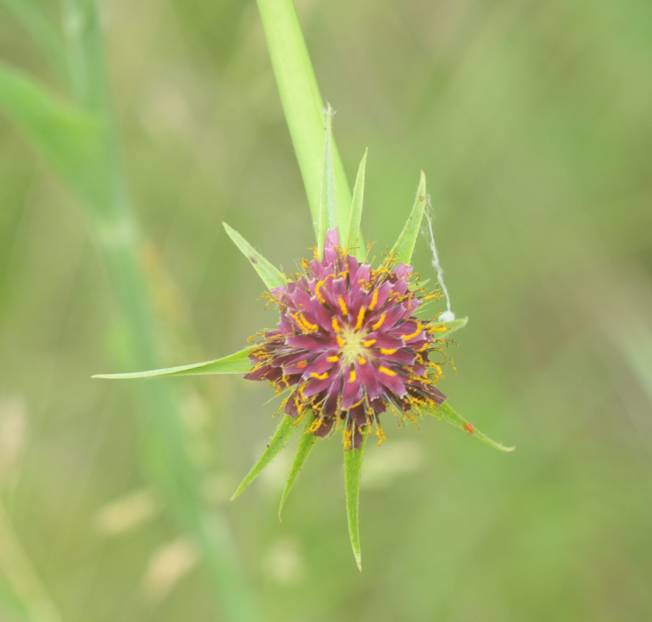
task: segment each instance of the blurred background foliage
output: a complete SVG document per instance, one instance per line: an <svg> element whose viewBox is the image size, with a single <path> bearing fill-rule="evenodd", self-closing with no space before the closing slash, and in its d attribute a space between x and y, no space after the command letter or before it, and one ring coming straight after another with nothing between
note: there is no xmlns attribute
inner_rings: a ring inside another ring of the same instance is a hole
<svg viewBox="0 0 652 622"><path fill-rule="evenodd" d="M357 573L347 542L339 441L318 445L279 524L275 507L291 455L282 456L249 492L232 505L226 500L274 427L269 389L231 377L164 381L176 394L183 423L183 444L196 466L209 513L221 521L229 561L224 575L207 573L200 541L189 539L142 468L146 429L137 423L143 406L136 384L105 384L89 380L93 372L121 369L128 359L124 326L87 210L4 116L0 120L0 568L10 580L0 583L1 620L20 620L25 606L38 613L28 619L77 621L152 620L378 621L643 620L652 616L651 478L652 454L652 226L650 158L652 151L652 6L648 0L548 2L453 0L360 3L302 0L296 3L324 95L337 109L335 135L350 178L365 145L370 148L364 228L377 257L390 247L410 207L420 167L428 172L441 253L456 312L472 319L451 350L457 367L442 382L458 409L493 437L518 445L516 454L500 455L431 420L405 430L388 423L386 445L368 450L362 501L363 575ZM262 285L221 229L225 219L286 270L309 252L312 232L304 193L282 115L255 4L238 0L108 1L101 3L110 84L132 202L146 239L140 254L155 312L163 365L228 354L275 316L261 301ZM5 64L22 67L66 97L65 87L10 12L0 7L0 57ZM228 612L215 595L217 583L234 579L243 586ZM55 25L62 19L58 3L42 1ZM428 273L427 245L418 248L417 268Z"/></svg>

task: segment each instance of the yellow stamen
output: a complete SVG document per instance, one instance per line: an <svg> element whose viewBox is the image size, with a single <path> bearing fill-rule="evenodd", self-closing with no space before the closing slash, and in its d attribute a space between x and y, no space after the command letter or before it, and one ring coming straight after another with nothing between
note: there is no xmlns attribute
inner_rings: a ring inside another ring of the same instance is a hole
<svg viewBox="0 0 652 622"><path fill-rule="evenodd" d="M317 324L312 323L308 320L307 319L303 313L298 313L298 317L300 320L308 330L308 332L316 332L319 328Z"/></svg>
<svg viewBox="0 0 652 622"><path fill-rule="evenodd" d="M316 432L321 426L321 422L322 422L321 418L316 418L310 425L308 429L309 432L312 433Z"/></svg>
<svg viewBox="0 0 652 622"><path fill-rule="evenodd" d="M321 289L324 285L325 284L325 280L319 280L315 287L315 295L317 299L321 304L325 304L325 299L321 293Z"/></svg>
<svg viewBox="0 0 652 622"><path fill-rule="evenodd" d="M328 378L329 374L326 372L320 374L315 372L310 372L310 377L320 380L324 380Z"/></svg>
<svg viewBox="0 0 652 622"><path fill-rule="evenodd" d="M366 365L367 362L365 358L363 357L359 357L358 360L358 364L362 366L365 365Z"/></svg>
<svg viewBox="0 0 652 622"><path fill-rule="evenodd" d="M382 348L380 350L381 354L386 355L392 355L396 353L398 349L394 349Z"/></svg>
<svg viewBox="0 0 652 622"><path fill-rule="evenodd" d="M366 348L372 347L376 342L378 340L374 339L369 339L362 342L362 345Z"/></svg>
<svg viewBox="0 0 652 622"><path fill-rule="evenodd" d="M356 381L357 377L356 371L353 368L350 372L349 377L349 383L353 383Z"/></svg>
<svg viewBox="0 0 652 622"><path fill-rule="evenodd" d="M379 289L375 289L370 303L369 305L369 309L370 311L374 310L377 304L379 295Z"/></svg>
<svg viewBox="0 0 652 622"><path fill-rule="evenodd" d="M403 335L402 338L403 341L408 341L416 337L423 331L423 327L421 323L417 321L416 324L416 329L414 332L407 335Z"/></svg>
<svg viewBox="0 0 652 622"><path fill-rule="evenodd" d="M383 312L377 322L376 322L372 325L372 329L374 330L378 330L384 323L386 318L386 314Z"/></svg>
<svg viewBox="0 0 652 622"><path fill-rule="evenodd" d="M335 355L331 356L328 356L326 360L329 362L335 363L339 361L339 356Z"/></svg>
<svg viewBox="0 0 652 622"><path fill-rule="evenodd" d="M336 338L337 342L339 347L342 348L344 347L346 343L344 339L341 336L337 335Z"/></svg>
<svg viewBox="0 0 652 622"><path fill-rule="evenodd" d="M357 321L355 327L356 330L359 330L362 326L364 319L366 309L365 306L362 306L359 311L357 318Z"/></svg>
<svg viewBox="0 0 652 622"><path fill-rule="evenodd" d="M336 317L332 317L332 326L333 330L337 333L339 333L341 329L340 328L339 324Z"/></svg>
<svg viewBox="0 0 652 622"><path fill-rule="evenodd" d="M390 377L394 377L398 374L394 371L384 366L379 366L378 369L379 372L386 375Z"/></svg>
<svg viewBox="0 0 652 622"><path fill-rule="evenodd" d="M348 316L349 312L348 308L342 296L338 296L338 303L343 314L343 315Z"/></svg>

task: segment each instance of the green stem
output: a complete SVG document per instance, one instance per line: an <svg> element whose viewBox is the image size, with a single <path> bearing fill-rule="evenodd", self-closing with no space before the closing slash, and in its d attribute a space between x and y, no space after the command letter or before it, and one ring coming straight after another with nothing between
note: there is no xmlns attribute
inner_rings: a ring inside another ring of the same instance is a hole
<svg viewBox="0 0 652 622"><path fill-rule="evenodd" d="M99 22L94 0L67 0L65 18L70 76L77 100L103 117L106 129L105 145L107 166L97 174L105 176L106 196L91 205L98 246L103 256L124 320L132 362L139 367L150 368L157 365L156 322L147 292L147 281L140 264L142 240L127 194L106 80ZM162 383L144 383L140 389L145 404L143 421L145 444L145 467L150 478L156 483L181 525L193 535L216 587L214 593L227 620L251 622L258 619L251 597L240 571L228 526L223 517L207 511L201 498L198 475L184 445L184 431L178 412L176 397L171 387Z"/></svg>

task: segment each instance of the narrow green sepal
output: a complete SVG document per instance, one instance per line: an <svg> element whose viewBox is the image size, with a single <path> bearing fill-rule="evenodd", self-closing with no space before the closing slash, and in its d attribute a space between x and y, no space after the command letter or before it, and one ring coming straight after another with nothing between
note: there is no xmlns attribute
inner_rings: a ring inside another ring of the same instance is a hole
<svg viewBox="0 0 652 622"><path fill-rule="evenodd" d="M359 515L359 501L361 468L367 436L363 435L360 447L356 449L344 449L344 469L345 491L346 507L349 536L354 557L359 571L362 571L362 562L360 538Z"/></svg>
<svg viewBox="0 0 652 622"><path fill-rule="evenodd" d="M464 328L468 323L468 317L465 317L445 322L433 322L434 329L439 329L434 333L435 337L440 339L444 338L445 339L453 333Z"/></svg>
<svg viewBox="0 0 652 622"><path fill-rule="evenodd" d="M297 428L295 420L288 415L283 415L282 419L278 425L273 435L268 442L265 449L258 460L243 479L231 497L231 500L236 499L258 476L280 451L284 448L292 434Z"/></svg>
<svg viewBox="0 0 652 622"><path fill-rule="evenodd" d="M515 450L515 447L506 446L493 440L479 430L454 410L446 400L445 402L431 409L424 409L420 411L424 414L432 415L475 437L480 441L499 451L506 452L511 452Z"/></svg>
<svg viewBox="0 0 652 622"><path fill-rule="evenodd" d="M223 226L227 234L237 247L245 256L263 281L268 289L272 289L283 286L287 283L287 277L278 269L248 242L244 239L242 235L223 221Z"/></svg>
<svg viewBox="0 0 652 622"><path fill-rule="evenodd" d="M232 354L213 360L159 369L135 372L108 374L96 374L91 377L97 379L122 380L127 379L143 379L161 377L175 377L201 375L228 374L244 374L251 371L252 365L248 356L257 346L250 346Z"/></svg>
<svg viewBox="0 0 652 622"><path fill-rule="evenodd" d="M350 219L346 230L342 232L345 236L342 242L342 246L347 249L358 259L363 262L366 258L366 250L362 242L361 227L361 221L363 209L366 172L366 167L368 152L366 148L359 165L354 186L351 207Z"/></svg>
<svg viewBox="0 0 652 622"><path fill-rule="evenodd" d="M307 419L303 434L299 442L292 466L283 490L281 496L278 509L278 516L280 522L282 519L282 514L285 504L294 485L318 437L308 431L314 419L314 415L310 415Z"/></svg>
<svg viewBox="0 0 652 622"><path fill-rule="evenodd" d="M410 264L421 226L427 202L426 176L422 170L420 177L413 208L399 236L390 253L390 255L396 263Z"/></svg>
<svg viewBox="0 0 652 622"><path fill-rule="evenodd" d="M334 175L333 152L332 120L334 112L330 104L328 104L324 113L324 149L323 168L321 184L321 193L317 227L317 243L319 256L322 257L326 234L329 229L336 228L341 232L342 228L338 226L336 213L335 182Z"/></svg>

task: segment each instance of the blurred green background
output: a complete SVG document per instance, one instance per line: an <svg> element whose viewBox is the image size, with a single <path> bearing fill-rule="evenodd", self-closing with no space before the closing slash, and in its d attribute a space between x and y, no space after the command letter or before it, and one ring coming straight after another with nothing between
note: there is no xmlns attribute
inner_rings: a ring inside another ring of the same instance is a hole
<svg viewBox="0 0 652 622"><path fill-rule="evenodd" d="M149 390L174 391L183 420L182 440L200 474L208 518L220 534L217 558L226 560L218 573L208 571L200 542L187 536L142 466L147 441L138 384L100 383L89 375L127 367L124 325L89 212L0 111L0 570L0 620L125 621L449 621L646 620L652 618L652 287L652 122L652 5L649 1L379 0L373 3L302 0L296 3L324 96L336 107L335 134L350 178L365 146L369 147L364 229L378 256L391 245L411 205L420 167L427 172L433 194L436 231L455 311L471 319L451 350L457 370L448 370L442 386L460 412L493 437L518 446L516 454L499 454L432 419L402 430L388 420L386 445L368 450L362 497L363 574L354 567L346 531L339 440L318 444L279 523L275 507L292 454L286 451L244 496L230 504L228 497L275 427L269 388L233 377L158 381ZM255 3L238 0L107 1L100 3L111 91L133 205L146 239L141 258L154 308L162 365L225 355L276 318L261 300L262 284L220 227L227 220L276 263L290 270L313 243L309 213L273 78ZM12 14L0 5L0 58L66 95L66 89ZM415 262L422 275L430 272L427 245L422 241ZM57 2L42 2L54 24L62 17Z"/></svg>

